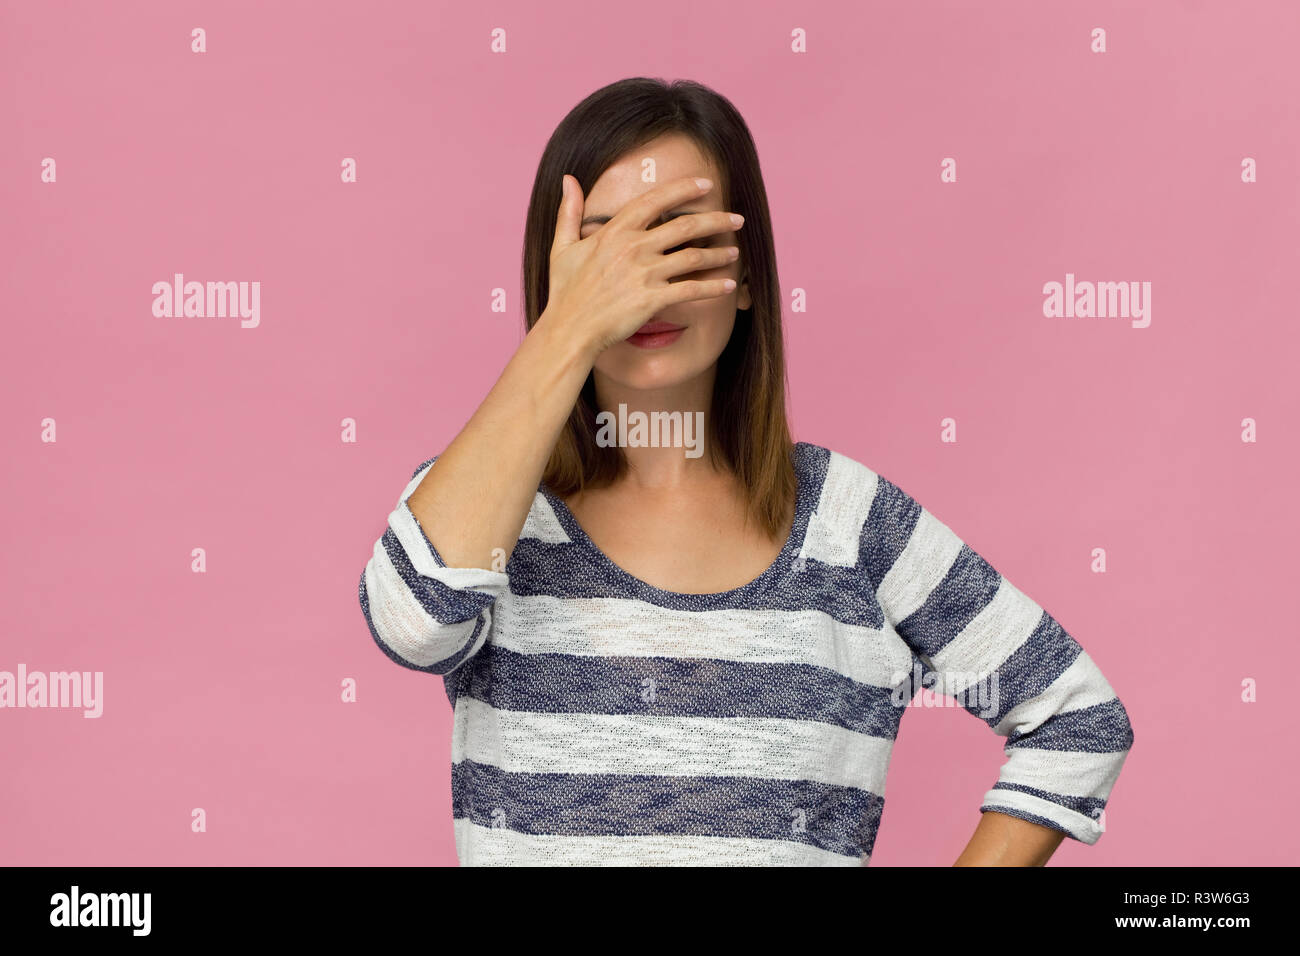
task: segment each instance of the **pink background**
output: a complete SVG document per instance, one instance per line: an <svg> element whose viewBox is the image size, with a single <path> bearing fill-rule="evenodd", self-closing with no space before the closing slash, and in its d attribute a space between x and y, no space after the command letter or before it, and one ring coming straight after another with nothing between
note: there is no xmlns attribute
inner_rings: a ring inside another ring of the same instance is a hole
<svg viewBox="0 0 1300 956"><path fill-rule="evenodd" d="M398 668L375 647L358 606L357 577L414 467L446 445L486 392L521 337L518 292L522 222L537 160L554 124L591 90L628 75L696 78L734 100L757 139L772 206L787 324L794 432L870 465L911 493L1075 634L1113 683L1137 737L1094 848L1066 840L1054 864L1296 864L1296 624L1296 270L1300 215L1300 6L1293 3L791 3L610 5L597 3L4 3L0 19L0 189L7 316L2 381L5 622L0 635L0 669L104 671L104 716L90 721L74 710L0 710L0 862L15 864L454 864L449 800L449 708L439 678ZM964 845L1003 758L1000 739L962 710L912 710L901 725L873 865L950 864ZM1082 279L1152 282L1152 321L1044 318L1042 286L1070 272ZM261 281L261 321L153 317L151 285L179 271L198 281ZM509 314L488 311L495 287L509 292ZM207 28L208 52L190 53L192 27ZM357 158L359 182L340 182L342 158ZM1090 52L1092 27L1107 29L1108 53ZM790 52L791 29L808 31L808 53ZM958 443L940 443L943 418L957 419ZM956 158L958 182L940 183L939 163ZM1241 182L1242 158L1258 160L1258 183ZM808 312L789 314L793 289L807 290ZM1258 681L1258 703L1240 702L1242 679ZM1258 421L1258 443L1241 442L1242 418ZM57 184L40 182L43 158L57 160ZM489 52L495 27L507 29L507 53ZM206 548L208 573L190 571L194 547ZM207 811L207 833L191 833L192 808ZM1096 547L1107 549L1108 573L1089 570ZM44 418L57 420L57 444L40 441ZM357 703L340 702L345 677L358 682ZM358 442L341 441L342 420L356 419Z"/></svg>

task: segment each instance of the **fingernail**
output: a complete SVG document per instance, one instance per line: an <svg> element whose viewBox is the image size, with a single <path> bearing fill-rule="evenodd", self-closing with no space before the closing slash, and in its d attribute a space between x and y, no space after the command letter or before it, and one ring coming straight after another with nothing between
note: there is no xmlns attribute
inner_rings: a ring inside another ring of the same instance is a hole
<svg viewBox="0 0 1300 956"><path fill-rule="evenodd" d="M697 178L696 181L697 186L702 190L708 189L712 185L712 181L706 178Z"/></svg>
<svg viewBox="0 0 1300 956"><path fill-rule="evenodd" d="M744 217L738 214L733 213L730 217L731 222L734 226L738 227L742 225L744 221Z"/></svg>

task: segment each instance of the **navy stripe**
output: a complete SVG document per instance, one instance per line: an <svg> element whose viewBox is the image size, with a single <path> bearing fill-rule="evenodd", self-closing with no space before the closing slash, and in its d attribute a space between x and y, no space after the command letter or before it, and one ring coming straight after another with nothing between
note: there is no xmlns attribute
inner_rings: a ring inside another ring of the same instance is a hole
<svg viewBox="0 0 1300 956"><path fill-rule="evenodd" d="M1059 822L1028 812L1014 808L1001 806L980 806L981 813L991 811L1018 818L1044 826L1072 837L1075 835Z"/></svg>
<svg viewBox="0 0 1300 956"><path fill-rule="evenodd" d="M998 782L990 789L1014 791L1032 795L1095 819L1102 811L1106 803L1103 799L1088 797L1063 795L1020 784Z"/></svg>
<svg viewBox="0 0 1300 956"><path fill-rule="evenodd" d="M1116 698L1106 702L1063 713L1054 714L1036 728L1023 734L1014 734L1008 737L1007 750L1019 746L1035 749L1095 753L1116 753L1130 750L1134 742L1131 725L1123 705Z"/></svg>
<svg viewBox="0 0 1300 956"><path fill-rule="evenodd" d="M1009 655L1007 659L996 668L998 697L994 715L986 717L976 709L966 708L994 727L1015 707L1042 694L1073 664L1082 652L1082 648L1060 625L1057 621L1044 611L1038 623L1024 643Z"/></svg>
<svg viewBox="0 0 1300 956"><path fill-rule="evenodd" d="M647 657L600 657L554 653L522 655L489 642L481 649L472 666L472 678L458 691L500 710L547 713L678 716L713 718L768 718L821 722L877 738L895 739L904 708L891 703L891 689L863 684L827 668L797 663L763 663Z"/></svg>
<svg viewBox="0 0 1300 956"><path fill-rule="evenodd" d="M892 482L877 473L877 488L861 533L859 545L859 566L872 590L877 592L882 581L906 547L922 513L922 507Z"/></svg>
<svg viewBox="0 0 1300 956"><path fill-rule="evenodd" d="M1001 575L983 558L964 543L955 560L941 581L917 609L896 625L898 632L918 651L932 658L959 634L992 600L1000 585Z"/></svg>
<svg viewBox="0 0 1300 956"><path fill-rule="evenodd" d="M461 690L462 683L471 675L471 668L460 668L443 676L444 691L454 714L456 702Z"/></svg>
<svg viewBox="0 0 1300 956"><path fill-rule="evenodd" d="M802 780L774 780L761 778L596 774L511 773L466 759L452 767L453 816L486 827L502 827L522 834L565 836L631 836L682 835L746 839L780 840L813 846L829 852L854 857L870 852L878 829L883 797L861 789Z"/></svg>

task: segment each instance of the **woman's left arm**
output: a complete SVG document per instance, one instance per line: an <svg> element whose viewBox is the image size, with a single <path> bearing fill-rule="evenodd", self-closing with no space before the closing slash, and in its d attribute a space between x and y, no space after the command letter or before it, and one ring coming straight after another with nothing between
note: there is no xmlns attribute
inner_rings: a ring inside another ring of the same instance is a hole
<svg viewBox="0 0 1300 956"><path fill-rule="evenodd" d="M1103 674L1077 641L1037 603L1013 585L942 522L885 477L879 476L861 538L859 562L889 623L924 667L923 686L952 697L1006 740L1001 773L980 804L981 820L957 865L1043 865L1065 836L1092 845L1102 835L1101 815L1134 740L1128 714Z"/></svg>
<svg viewBox="0 0 1300 956"><path fill-rule="evenodd" d="M953 866L1044 866L1064 838L1064 832L990 810L982 813L980 822L965 849L955 862Z"/></svg>

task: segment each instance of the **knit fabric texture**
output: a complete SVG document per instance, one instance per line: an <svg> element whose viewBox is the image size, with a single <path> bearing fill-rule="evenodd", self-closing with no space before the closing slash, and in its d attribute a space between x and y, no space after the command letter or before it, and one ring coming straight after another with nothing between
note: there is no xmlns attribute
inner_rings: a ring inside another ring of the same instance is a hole
<svg viewBox="0 0 1300 956"><path fill-rule="evenodd" d="M377 647L402 666L442 676L453 713L451 785L455 843L462 865L860 865L868 863L883 811L887 766L907 702L924 687L949 696L1003 737L1006 759L980 807L1032 821L1091 845L1102 835L1101 814L1134 739L1127 713L1098 666L1057 621L897 485L856 460L802 441L793 447L799 493L791 535L773 565L746 586L719 594L685 594L656 589L619 568L590 541L562 500L540 487L504 570L447 567L406 502L437 457L422 462L405 487L360 577L360 605Z"/></svg>

